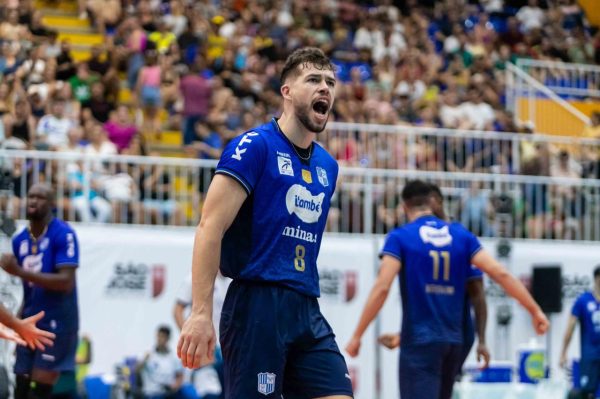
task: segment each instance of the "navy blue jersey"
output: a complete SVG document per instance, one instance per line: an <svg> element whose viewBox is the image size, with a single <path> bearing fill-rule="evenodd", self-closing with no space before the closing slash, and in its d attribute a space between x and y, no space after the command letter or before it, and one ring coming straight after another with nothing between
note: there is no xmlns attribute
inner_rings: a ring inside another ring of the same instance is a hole
<svg viewBox="0 0 600 399"><path fill-rule="evenodd" d="M583 292L577 299L572 308L571 314L579 320L580 326L581 350L581 357L588 359L600 359L600 302L595 297L592 292Z"/></svg>
<svg viewBox="0 0 600 399"><path fill-rule="evenodd" d="M32 239L28 229L24 229L12 239L13 252L17 259L20 266L26 270L38 273L57 273L61 267L78 267L79 261L79 252L77 238L75 232L67 223L55 218L48 224L46 232L36 240ZM23 281L24 293L22 318L28 317L41 311L45 311L45 315L38 325L43 328L61 332L78 331L79 321L76 287L70 293L64 293L43 288L27 281Z"/></svg>
<svg viewBox="0 0 600 399"><path fill-rule="evenodd" d="M238 181L248 193L248 197L242 206L232 225L225 234L222 244L221 270L224 275L233 279L274 282L291 288L307 295L316 297L320 295L316 262L331 200L335 187L339 167L329 153L316 143L312 143L312 154L308 161L301 160L291 143L280 130L275 119L271 121L243 134L230 142L222 154L216 173L227 175Z"/></svg>
<svg viewBox="0 0 600 399"><path fill-rule="evenodd" d="M403 307L402 338L403 345L437 343L463 344L463 333L464 309L467 278L472 274L470 259L482 248L478 239L461 225L457 223L448 223L429 215L421 217L414 221L392 231L388 236L381 254L392 256L400 260L402 267L399 277Z"/></svg>

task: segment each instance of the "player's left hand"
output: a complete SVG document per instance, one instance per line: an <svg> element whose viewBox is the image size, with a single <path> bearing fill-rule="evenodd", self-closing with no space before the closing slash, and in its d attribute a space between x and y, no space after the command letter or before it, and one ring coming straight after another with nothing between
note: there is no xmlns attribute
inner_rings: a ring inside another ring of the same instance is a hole
<svg viewBox="0 0 600 399"><path fill-rule="evenodd" d="M16 257L12 254L3 254L0 258L0 267L7 273L12 275L19 276L21 269L18 264Z"/></svg>
<svg viewBox="0 0 600 399"><path fill-rule="evenodd" d="M396 333L391 333L386 334L382 334L378 339L378 342L383 345L389 349L394 349L400 346L400 334Z"/></svg>
<svg viewBox="0 0 600 399"><path fill-rule="evenodd" d="M11 341L23 346L26 346L27 344L16 332L7 327L2 324L0 324L0 339Z"/></svg>
<svg viewBox="0 0 600 399"><path fill-rule="evenodd" d="M481 367L480 366L480 370L486 369L489 365L491 357L490 353L485 343L478 343L477 350L477 358L478 362L484 361Z"/></svg>
<svg viewBox="0 0 600 399"><path fill-rule="evenodd" d="M354 357L358 356L360 349L361 344L360 339L361 338L353 337L350 341L346 346L345 350L350 356L354 358Z"/></svg>
<svg viewBox="0 0 600 399"><path fill-rule="evenodd" d="M533 313L532 315L532 319L533 325L535 330L538 335L542 335L546 333L549 327L549 322L543 311L540 309Z"/></svg>

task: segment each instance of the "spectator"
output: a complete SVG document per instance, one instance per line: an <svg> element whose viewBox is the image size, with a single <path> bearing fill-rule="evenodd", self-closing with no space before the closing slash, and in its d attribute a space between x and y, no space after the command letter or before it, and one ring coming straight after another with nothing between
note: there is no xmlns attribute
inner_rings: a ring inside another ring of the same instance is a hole
<svg viewBox="0 0 600 399"><path fill-rule="evenodd" d="M73 125L73 121L65 117L65 101L60 98L56 98L51 102L50 107L51 113L44 115L40 120L37 127L36 138L35 142L38 149L54 149L67 144L67 134L69 130Z"/></svg>
<svg viewBox="0 0 600 399"><path fill-rule="evenodd" d="M214 129L212 129L207 125L201 122L197 122L195 126L195 138L189 145L187 151L189 156L201 159L219 159L221 155L223 148L222 140L221 136L218 132L218 130L224 129L224 125L220 124Z"/></svg>
<svg viewBox="0 0 600 399"><path fill-rule="evenodd" d="M100 34L105 35L109 34L110 35L114 34L117 25L122 15L121 1L117 0L87 0L87 8L90 12L93 21Z"/></svg>
<svg viewBox="0 0 600 399"><path fill-rule="evenodd" d="M6 115L4 119L5 137L8 138L12 138L20 140L26 144L27 148L31 148L35 137L35 128L36 122L32 115L30 106L26 99L22 98L15 103L13 112Z"/></svg>
<svg viewBox="0 0 600 399"><path fill-rule="evenodd" d="M104 223L108 222L111 216L112 210L111 204L104 198L100 195L99 191L101 187L95 177L84 174L84 168L83 161L78 161L76 167L68 173L67 178L68 187L71 194L70 199L77 216L82 222L87 223L91 222ZM86 188L86 181L91 185Z"/></svg>
<svg viewBox="0 0 600 399"><path fill-rule="evenodd" d="M142 177L140 193L144 210L144 219L153 224L168 224L177 225L181 224L182 214L178 204L172 196L172 175L161 165L154 165L149 168L145 169ZM149 155L156 155L154 152Z"/></svg>
<svg viewBox="0 0 600 399"><path fill-rule="evenodd" d="M56 80L67 81L76 74L76 70L75 63L70 53L71 51L71 46L69 40L63 39L61 43L61 51L56 60Z"/></svg>
<svg viewBox="0 0 600 399"><path fill-rule="evenodd" d="M89 100L84 107L82 115L82 119L86 122L89 121L93 121L101 123L106 123L109 119L110 115L114 109L114 104L108 100L103 83L101 81L97 81L91 84L91 94Z"/></svg>
<svg viewBox="0 0 600 399"><path fill-rule="evenodd" d="M183 100L183 141L184 145L188 145L194 140L196 123L205 121L211 105L211 101L212 91L210 81L201 74L202 61L199 57L180 81L180 89Z"/></svg>
<svg viewBox="0 0 600 399"><path fill-rule="evenodd" d="M168 345L171 333L169 326L160 326L157 331L156 345L150 352L146 354L143 361L138 364L138 371L142 379L144 399L169 399L174 397L182 387L183 381L183 368L180 361L175 354L171 352Z"/></svg>
<svg viewBox="0 0 600 399"><path fill-rule="evenodd" d="M71 87L71 91L75 100L76 100L80 103L82 107L87 107L91 98L91 85L98 79L94 76L90 76L90 75L87 63L79 63L76 68L76 74L69 79L69 83Z"/></svg>
<svg viewBox="0 0 600 399"><path fill-rule="evenodd" d="M158 109L161 103L160 87L161 81L161 68L158 62L158 55L152 51L146 55L146 65L140 70L136 85L136 94L139 100L139 104L143 107L144 123L141 130L145 133L155 134L160 132L160 123Z"/></svg>
<svg viewBox="0 0 600 399"><path fill-rule="evenodd" d="M136 126L131 120L130 111L127 106L120 104L115 112L113 112L111 118L104 126L104 128L108 135L108 139L115 144L119 153L123 153L126 149L130 147L132 140L137 133L138 135L138 130Z"/></svg>
<svg viewBox="0 0 600 399"><path fill-rule="evenodd" d="M517 20L521 23L525 32L529 32L534 29L538 29L542 28L545 19L545 15L544 11L540 8L538 4L538 0L528 0L528 5L520 8L516 15Z"/></svg>
<svg viewBox="0 0 600 399"><path fill-rule="evenodd" d="M26 41L31 39L31 34L27 26L20 23L19 20L19 11L16 9L8 9L6 13L6 20L0 23L0 36L3 40L19 42L20 40Z"/></svg>

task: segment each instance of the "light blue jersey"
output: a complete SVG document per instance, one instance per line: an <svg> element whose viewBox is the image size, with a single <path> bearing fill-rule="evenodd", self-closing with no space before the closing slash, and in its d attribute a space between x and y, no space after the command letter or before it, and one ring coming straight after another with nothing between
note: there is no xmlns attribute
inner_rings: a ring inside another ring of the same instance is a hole
<svg viewBox="0 0 600 399"><path fill-rule="evenodd" d="M292 144L280 130L277 121L273 120L241 135L230 142L222 154L216 173L230 176L240 183L249 195L222 241L221 268L222 274L233 279L270 282L285 286L307 295L316 297L320 295L316 262L338 173L338 165L331 155L317 143L313 143L310 157L307 162L300 158Z"/></svg>

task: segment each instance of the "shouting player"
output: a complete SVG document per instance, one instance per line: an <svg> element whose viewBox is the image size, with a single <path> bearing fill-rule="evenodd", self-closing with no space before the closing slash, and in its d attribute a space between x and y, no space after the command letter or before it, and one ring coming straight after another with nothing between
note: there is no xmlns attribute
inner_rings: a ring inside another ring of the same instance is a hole
<svg viewBox="0 0 600 399"><path fill-rule="evenodd" d="M403 310L401 335L402 349L400 353L400 392L402 398L421 399L449 399L452 394L452 388L462 360L463 333L462 329L466 283L471 264L485 272L523 305L531 315L535 331L539 334L545 333L549 325L547 318L521 282L515 278L482 247L477 238L458 223L448 223L434 216L431 207L431 189L428 183L417 180L407 183L402 192L403 205L409 223L392 231L388 236L381 254L380 270L353 336L346 349L351 356L358 355L362 336L383 305L393 281L399 275Z"/></svg>
<svg viewBox="0 0 600 399"><path fill-rule="evenodd" d="M177 351L186 367L197 367L212 361L215 337L211 314L214 282L219 265L223 274L233 279L225 299L220 322L220 339L224 360L225 397L229 399L270 397L348 399L353 395L346 364L329 325L321 314L317 300L320 294L316 261L338 173L338 164L315 140L317 134L324 130L333 104L336 81L331 62L318 48L302 48L290 55L281 73L283 112L280 118L249 131L231 142L223 153L207 195L200 224L195 237L192 271L193 277L193 301L191 314L184 325Z"/></svg>
<svg viewBox="0 0 600 399"><path fill-rule="evenodd" d="M24 293L22 316L29 317L41 311L46 313L39 323L40 327L56 334L54 345L41 352L40 348L18 347L15 366L16 382L14 399L45 399L50 397L54 385L62 371L70 371L75 369L75 354L78 341L78 327L79 323L75 271L78 266L78 246L76 234L69 225L53 216L52 211L54 207L54 191L48 184L35 184L30 189L27 196L27 214L29 226L13 238L13 255L4 255L0 262L1 267L7 272L23 279Z"/></svg>

